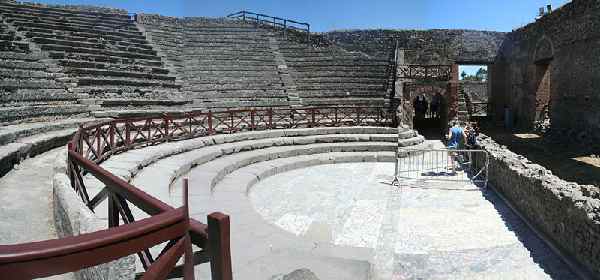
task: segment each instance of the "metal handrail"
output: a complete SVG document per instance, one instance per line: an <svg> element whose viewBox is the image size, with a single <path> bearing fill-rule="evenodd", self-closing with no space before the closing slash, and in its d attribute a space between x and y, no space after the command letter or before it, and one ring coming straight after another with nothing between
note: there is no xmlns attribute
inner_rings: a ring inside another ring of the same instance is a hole
<svg viewBox="0 0 600 280"><path fill-rule="evenodd" d="M244 21L252 21L257 24L261 24L275 28L282 28L284 37L287 37L287 33L288 29L306 32L306 36L307 42L310 42L310 24L306 22L302 22L285 18L282 18L243 10L238 12L227 15L228 18L235 18L240 19ZM300 26L293 26L298 25Z"/></svg>

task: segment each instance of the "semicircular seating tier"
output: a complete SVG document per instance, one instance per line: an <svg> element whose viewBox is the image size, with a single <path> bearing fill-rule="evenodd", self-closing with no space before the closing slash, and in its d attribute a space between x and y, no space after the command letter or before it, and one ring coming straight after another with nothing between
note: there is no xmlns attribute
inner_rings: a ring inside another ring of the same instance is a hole
<svg viewBox="0 0 600 280"><path fill-rule="evenodd" d="M262 244L255 250L247 250L245 240L251 239L250 232L242 230L252 223L274 230L279 230L265 222L250 206L246 192L253 184L272 175L290 170L314 165L350 162L391 162L395 160L398 147L425 148L431 146L423 137L410 130L405 130L398 133L397 129L381 127L332 127L328 128L309 128L256 131L202 137L141 148L114 155L102 164L102 167L139 187L144 191L174 206L181 205L181 190L179 184L182 177L193 168L196 172L190 183L190 213L200 221L205 221L205 211L223 211L232 214L232 231L238 232L232 242L234 277L249 274L258 276L260 272L257 267L250 264L261 256L257 254L268 248L268 244ZM368 267L368 256L362 248L332 248L330 252L315 252L317 258L328 263L324 267L333 268L338 263L343 261L332 252L352 251L356 259L345 265L355 264L363 268ZM100 192L104 185L91 176L86 176L85 180L88 191L92 194ZM107 205L101 204L95 209L101 219L106 219ZM311 244L286 233L287 242L304 242L307 247ZM147 217L141 210L131 207L136 218ZM201 275L207 275L208 271L203 268L196 268ZM235 191L229 187L219 188L223 186L236 185ZM299 256L294 262L304 262ZM338 267L336 271L342 272L342 268ZM152 250L160 251L158 247Z"/></svg>

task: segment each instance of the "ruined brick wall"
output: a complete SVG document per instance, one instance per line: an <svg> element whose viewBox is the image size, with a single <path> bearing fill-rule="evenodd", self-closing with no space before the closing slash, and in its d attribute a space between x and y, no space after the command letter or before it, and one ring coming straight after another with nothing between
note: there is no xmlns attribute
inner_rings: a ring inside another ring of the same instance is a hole
<svg viewBox="0 0 600 280"><path fill-rule="evenodd" d="M436 29L432 30L392 30L376 29L374 30L349 30L335 31L323 33L326 38L348 50L359 51L374 57L390 57L393 53L397 40L399 48L407 49L406 55L407 63L414 64L451 64L455 62L468 63L492 63L506 33L500 32L465 30Z"/></svg>
<svg viewBox="0 0 600 280"><path fill-rule="evenodd" d="M504 118L503 106L508 106L512 110L516 125L522 127L531 127L547 99L550 99L549 111L551 120L551 131L567 136L569 140L586 143L592 143L600 138L600 111L596 109L600 103L600 95L597 90L600 86L600 47L600 1L590 0L576 0L530 24L509 34L501 47L492 76L492 97L498 118ZM543 65L548 65L547 71L542 71Z"/></svg>
<svg viewBox="0 0 600 280"><path fill-rule="evenodd" d="M490 184L510 202L535 228L542 233L565 254L574 258L588 269L592 275L600 275L600 191L597 187L589 185L580 185L562 180L543 167L533 163L527 159L510 151L483 134L478 140L480 147L487 151L490 157L488 178ZM480 163L485 161L479 157L475 162Z"/></svg>

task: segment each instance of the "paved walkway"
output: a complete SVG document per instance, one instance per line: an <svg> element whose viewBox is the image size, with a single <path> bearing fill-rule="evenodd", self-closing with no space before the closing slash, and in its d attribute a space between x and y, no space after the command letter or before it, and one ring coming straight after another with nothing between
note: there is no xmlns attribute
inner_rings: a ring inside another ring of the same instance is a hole
<svg viewBox="0 0 600 280"><path fill-rule="evenodd" d="M386 163L347 163L343 164L316 166L287 172L265 179L253 187L249 195L253 205L265 220L298 236L332 244L336 246L354 246L374 249L373 262L376 279L577 279L568 268L507 206L494 192L481 190L470 183L442 182L405 186L399 189L388 185L394 164Z"/></svg>
<svg viewBox="0 0 600 280"><path fill-rule="evenodd" d="M4 245L57 238L53 221L52 188L53 163L58 153L65 148L58 148L32 158L25 160L0 179L0 244ZM72 273L48 278L57 280L68 279L74 279Z"/></svg>

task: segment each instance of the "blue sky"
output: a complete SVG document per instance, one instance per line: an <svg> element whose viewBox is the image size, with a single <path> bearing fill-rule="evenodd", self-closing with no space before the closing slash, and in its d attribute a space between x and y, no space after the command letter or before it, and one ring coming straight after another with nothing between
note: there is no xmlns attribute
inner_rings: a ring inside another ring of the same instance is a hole
<svg viewBox="0 0 600 280"><path fill-rule="evenodd" d="M440 28L479 29L501 31L508 31L533 21L540 7L550 3L555 9L569 0L409 0L307 0L293 1L271 0L252 1L248 0L215 0L209 1L187 0L32 0L29 1L59 4L83 4L116 7L125 9L133 13L137 12L158 13L171 16L200 16L217 17L241 10L247 10L309 22L313 31L327 31L335 29L374 28L423 29Z"/></svg>

